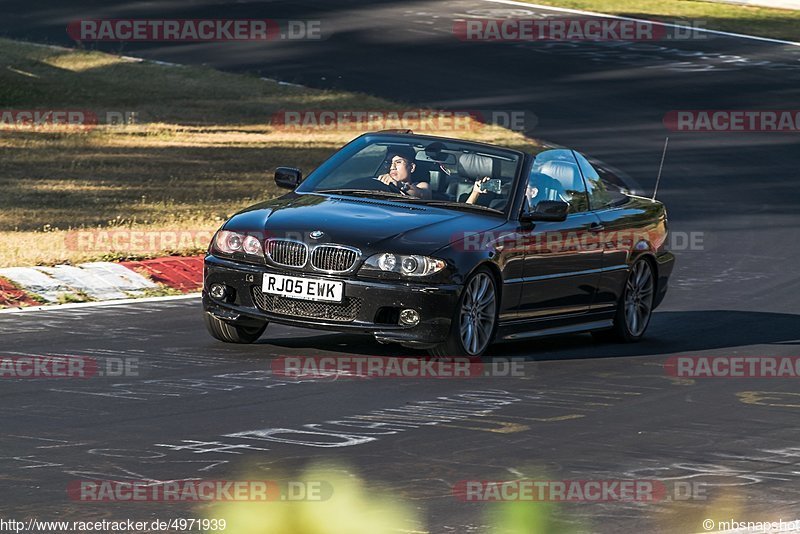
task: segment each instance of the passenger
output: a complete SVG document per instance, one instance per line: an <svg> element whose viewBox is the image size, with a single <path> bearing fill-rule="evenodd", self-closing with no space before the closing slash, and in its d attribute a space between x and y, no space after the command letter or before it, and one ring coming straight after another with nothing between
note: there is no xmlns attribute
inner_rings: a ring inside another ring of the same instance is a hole
<svg viewBox="0 0 800 534"><path fill-rule="evenodd" d="M482 189L481 185L490 180L491 179L487 176L474 182L473 188L469 196L465 202L469 204L475 204L480 198L480 196L491 192L487 190Z"/></svg>

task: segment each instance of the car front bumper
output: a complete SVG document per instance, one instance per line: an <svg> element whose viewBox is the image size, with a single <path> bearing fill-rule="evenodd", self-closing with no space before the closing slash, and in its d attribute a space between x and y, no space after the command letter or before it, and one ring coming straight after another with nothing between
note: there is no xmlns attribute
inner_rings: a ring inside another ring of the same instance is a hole
<svg viewBox="0 0 800 534"><path fill-rule="evenodd" d="M353 275L339 277L288 269L280 270L269 266L236 262L208 254L204 264L203 307L205 311L224 321L245 326L261 323L267 320L274 323L308 328L373 335L383 341L391 341L423 346L442 342L446 338L462 286L418 283L357 278ZM294 276L344 281L344 303L318 303L265 295L261 291L263 274L268 272ZM400 309L415 309L420 315L420 322L413 326L400 324L396 317ZM209 294L208 287L217 283L226 285L226 297L218 300Z"/></svg>

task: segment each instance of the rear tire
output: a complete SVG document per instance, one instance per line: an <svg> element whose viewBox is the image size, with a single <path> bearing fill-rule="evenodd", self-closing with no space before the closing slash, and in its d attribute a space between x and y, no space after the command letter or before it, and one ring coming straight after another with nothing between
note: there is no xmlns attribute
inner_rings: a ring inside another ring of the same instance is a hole
<svg viewBox="0 0 800 534"><path fill-rule="evenodd" d="M248 327L232 325L221 320L208 313L204 313L204 319L206 327L210 335L216 339L228 343L249 344L258 340L265 330L269 322L264 322L263 325Z"/></svg>
<svg viewBox="0 0 800 534"><path fill-rule="evenodd" d="M649 324L653 309L655 293L655 278L652 266L646 259L640 259L634 263L627 278L613 321L613 327L607 330L593 331L592 334L597 341L630 343L639 341L643 336Z"/></svg>
<svg viewBox="0 0 800 534"><path fill-rule="evenodd" d="M461 293L451 322L451 326L446 341L427 350L430 355L436 357L480 357L492 343L496 332L499 306L499 301L495 279L487 267L480 267L467 281Z"/></svg>

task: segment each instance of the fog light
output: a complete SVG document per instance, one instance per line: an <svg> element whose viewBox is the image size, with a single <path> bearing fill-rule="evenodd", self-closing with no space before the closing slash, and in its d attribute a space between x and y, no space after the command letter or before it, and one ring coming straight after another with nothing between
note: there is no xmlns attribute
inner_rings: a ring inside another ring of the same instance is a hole
<svg viewBox="0 0 800 534"><path fill-rule="evenodd" d="M211 296L217 299L223 299L226 294L226 289L225 285L221 284L212 284L210 287L209 292Z"/></svg>
<svg viewBox="0 0 800 534"><path fill-rule="evenodd" d="M419 313L413 309L403 309L400 314L400 322L405 325L413 326L419 323L420 319Z"/></svg>

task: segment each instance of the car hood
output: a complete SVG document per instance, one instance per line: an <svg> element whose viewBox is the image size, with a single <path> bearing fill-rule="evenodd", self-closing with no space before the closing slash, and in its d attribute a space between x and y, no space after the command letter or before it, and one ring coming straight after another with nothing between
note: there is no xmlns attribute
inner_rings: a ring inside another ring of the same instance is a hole
<svg viewBox="0 0 800 534"><path fill-rule="evenodd" d="M504 223L504 219L500 216L397 202L390 200L338 195L306 194L292 194L252 206L236 214L223 227L230 231L261 233L266 237L294 239L310 243L335 243L358 247L365 253L389 250L399 253L429 254L471 233L487 231ZM324 232L321 238L311 239L310 234L316 231Z"/></svg>

